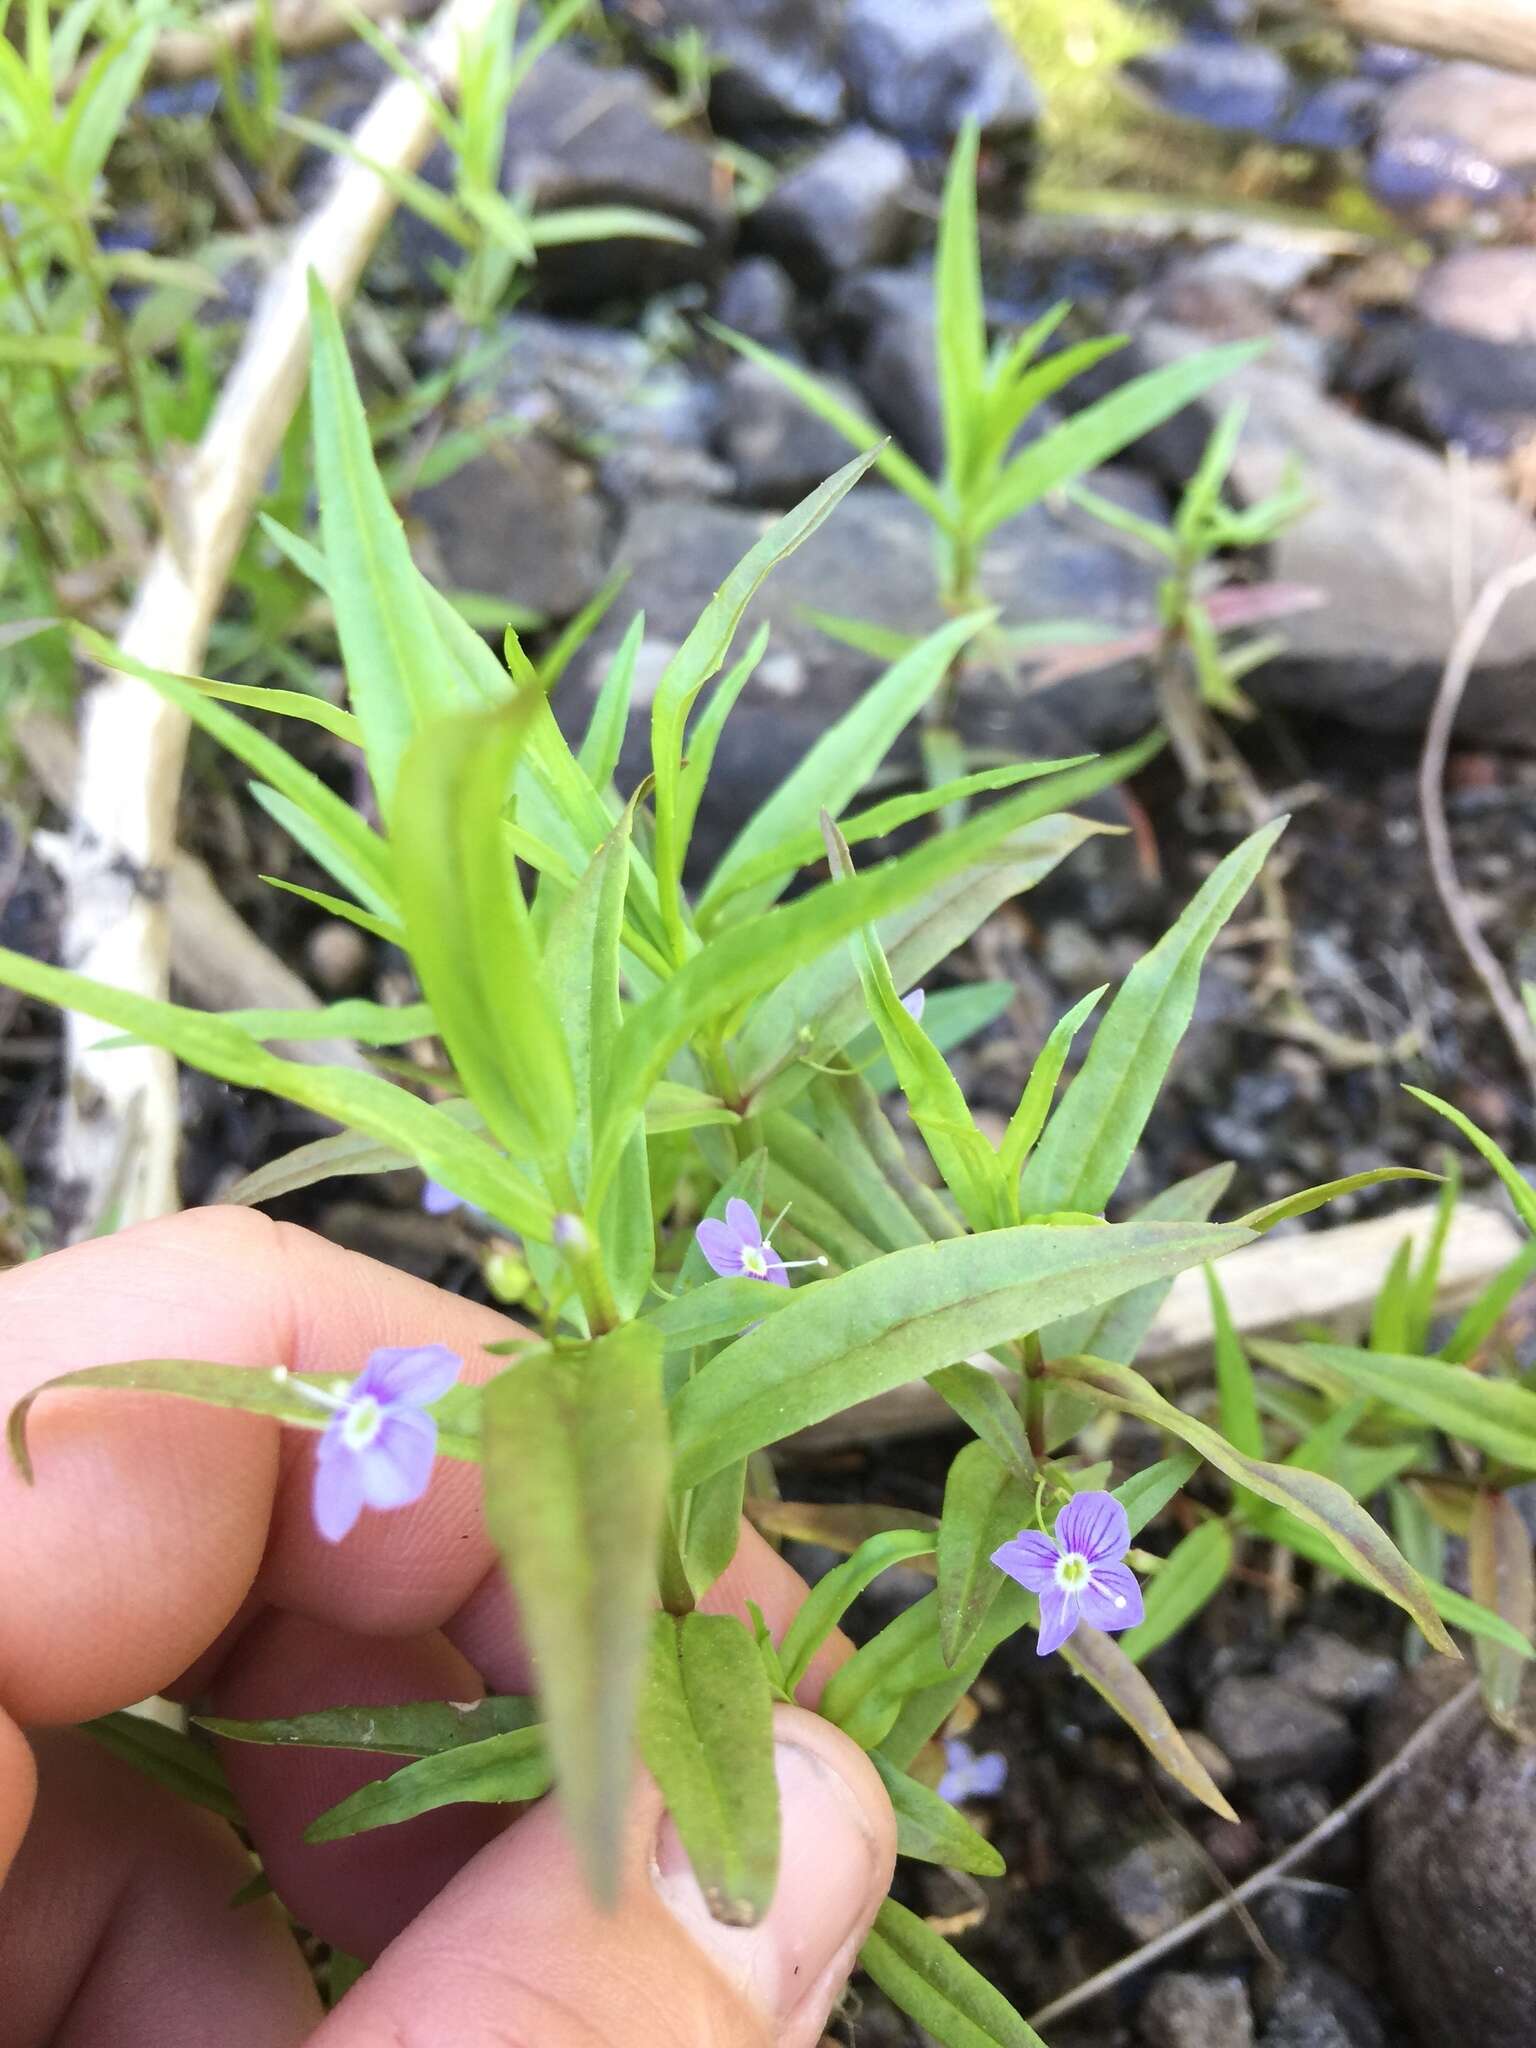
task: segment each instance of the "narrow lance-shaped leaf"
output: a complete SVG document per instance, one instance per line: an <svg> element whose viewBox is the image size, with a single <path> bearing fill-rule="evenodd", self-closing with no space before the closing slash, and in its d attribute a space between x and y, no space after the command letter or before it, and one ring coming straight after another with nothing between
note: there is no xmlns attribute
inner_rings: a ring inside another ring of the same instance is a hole
<svg viewBox="0 0 1536 2048"><path fill-rule="evenodd" d="M1020 1220L1018 1185L1023 1166L1040 1135L1053 1102L1056 1086L1076 1034L1106 992L1107 984L1092 991L1055 1024L1031 1068L1030 1075L999 1149L999 1165L1009 1192L1014 1221Z"/></svg>
<svg viewBox="0 0 1536 2048"><path fill-rule="evenodd" d="M884 1993L944 2048L1046 2048L1040 2037L1014 2010L1008 2002L926 1922L892 1899L887 1899L860 1953L861 1966Z"/></svg>
<svg viewBox="0 0 1536 2048"><path fill-rule="evenodd" d="M305 1829L304 1840L312 1844L344 1839L373 1828L394 1825L448 1805L519 1803L539 1798L549 1789L552 1775L545 1728L533 1725L427 1756L382 1779L372 1781L320 1815Z"/></svg>
<svg viewBox="0 0 1536 2048"><path fill-rule="evenodd" d="M1181 1490L1199 1468L1201 1461L1198 1453L1186 1448L1170 1457L1144 1468L1114 1490L1114 1495L1126 1513L1129 1531L1133 1538L1141 1532Z"/></svg>
<svg viewBox="0 0 1536 2048"><path fill-rule="evenodd" d="M1289 1374L1304 1374L1308 1365L1336 1376L1351 1388L1390 1403L1451 1436L1482 1449L1491 1456L1525 1470L1536 1470L1536 1394L1516 1383L1439 1361L1327 1344L1289 1345L1266 1341L1253 1347L1263 1362Z"/></svg>
<svg viewBox="0 0 1536 2048"><path fill-rule="evenodd" d="M1233 1549L1230 1535L1224 1523L1215 1518L1198 1526L1180 1541L1145 1589L1143 1622L1120 1637L1120 1648L1133 1663L1138 1663L1173 1636L1202 1610L1225 1582L1231 1570Z"/></svg>
<svg viewBox="0 0 1536 2048"><path fill-rule="evenodd" d="M1062 1657L1077 1674L1085 1679L1136 1735L1162 1770L1221 1818L1236 1820L1236 1814L1172 1719L1154 1689L1121 1647L1123 1641L1081 1623L1061 1649Z"/></svg>
<svg viewBox="0 0 1536 2048"><path fill-rule="evenodd" d="M1531 1533L1508 1494L1479 1491L1474 1502L1468 1545L1468 1568L1472 1594L1482 1605L1496 1613L1529 1642L1536 1627L1536 1565L1533 1561ZM1508 1648L1480 1638L1477 1644L1477 1657L1485 1697L1491 1713L1507 1727L1513 1726L1523 1687L1525 1659Z"/></svg>
<svg viewBox="0 0 1536 2048"><path fill-rule="evenodd" d="M882 1572L934 1554L935 1536L925 1531L894 1530L868 1537L844 1562L818 1580L795 1615L779 1646L787 1690L793 1692L804 1678L814 1656L853 1603Z"/></svg>
<svg viewBox="0 0 1536 2048"><path fill-rule="evenodd" d="M963 124L952 150L945 183L934 260L935 349L946 453L946 481L957 504L971 469L972 452L983 417L987 393L986 337L976 205L976 188L979 130L973 117Z"/></svg>
<svg viewBox="0 0 1536 2048"><path fill-rule="evenodd" d="M163 1393L218 1408L270 1417L292 1427L323 1432L332 1418L329 1408L303 1395L305 1386L328 1392L336 1386L335 1374L295 1374L282 1367L259 1368L190 1360L141 1360L79 1369L53 1377L31 1390L14 1405L7 1420L7 1441L11 1457L24 1480L31 1484L35 1478L27 1436L30 1414L39 1397L51 1392L89 1389ZM476 1462L480 1449L472 1437L448 1424L438 1429L438 1454ZM436 1416L445 1406L441 1401L426 1411Z"/></svg>
<svg viewBox="0 0 1536 2048"><path fill-rule="evenodd" d="M897 1854L983 1877L1002 1877L1006 1867L1001 1854L957 1812L947 1799L897 1768L877 1750L869 1753L890 1798L897 1820Z"/></svg>
<svg viewBox="0 0 1536 2048"><path fill-rule="evenodd" d="M83 1722L82 1730L118 1759L182 1798L238 1826L244 1825L244 1815L217 1757L180 1730L140 1714L118 1711Z"/></svg>
<svg viewBox="0 0 1536 2048"><path fill-rule="evenodd" d="M928 1383L1006 1466L1011 1466L1019 1475L1034 1480L1035 1462L1019 1411L1006 1386L984 1368L964 1360L929 1375Z"/></svg>
<svg viewBox="0 0 1536 2048"><path fill-rule="evenodd" d="M839 471L771 529L731 572L659 680L652 706L652 754L655 779L656 865L664 918L676 958L682 958L682 929L678 890L687 845L679 834L678 793L684 750L684 733L688 714L702 687L722 666L743 613L767 573L812 534L870 466L870 458L862 455Z"/></svg>
<svg viewBox="0 0 1536 2048"><path fill-rule="evenodd" d="M795 1294L766 1327L739 1337L703 1369L676 1398L673 1417L678 1479L690 1485L733 1460L853 1404L1137 1286L1250 1241L1235 1227L1130 1224L1090 1230L1026 1226L902 1250Z"/></svg>
<svg viewBox="0 0 1536 2048"><path fill-rule="evenodd" d="M561 1166L575 1126L576 1100L566 1043L552 1005L503 819L515 760L526 739L536 701L526 695L504 711L436 721L410 742L399 765L400 809L393 836L412 960L456 1068L495 1136L511 1152Z"/></svg>
<svg viewBox="0 0 1536 2048"><path fill-rule="evenodd" d="M978 1128L953 1072L902 1002L877 934L867 926L856 941L865 996L910 1110L944 1180L974 1229L984 1229L1004 1222L1005 1198L996 1153ZM826 811L820 819L833 873L844 885L854 874L849 850Z"/></svg>
<svg viewBox="0 0 1536 2048"><path fill-rule="evenodd" d="M641 1752L665 1799L713 1917L731 1926L754 1926L771 1904L778 1877L779 1807L774 1761L772 1702L763 1662L750 1632L734 1616L693 1614L657 1616L639 1719Z"/></svg>
<svg viewBox="0 0 1536 2048"><path fill-rule="evenodd" d="M644 1324L630 1324L590 1343L536 1352L493 1379L484 1390L483 1423L487 1518L511 1579L538 1671L562 1805L592 1889L600 1900L612 1901L618 1880L618 1853L629 1790L636 1701L644 1660L668 1478L659 1341Z"/></svg>
<svg viewBox="0 0 1536 2048"><path fill-rule="evenodd" d="M1493 1169L1509 1194L1518 1215L1528 1231L1536 1235L1536 1192L1499 1146L1453 1105L1423 1090L1408 1085L1405 1091L1450 1121L1469 1141Z"/></svg>
<svg viewBox="0 0 1536 2048"><path fill-rule="evenodd" d="M805 757L751 817L721 859L700 902L701 918L756 857L777 845L826 810L836 816L867 783L900 734L936 692L958 655L995 614L978 612L946 623L898 661L819 737ZM734 907L736 915L751 915L773 901L798 864L790 860L776 873L745 891Z"/></svg>
<svg viewBox="0 0 1536 2048"><path fill-rule="evenodd" d="M1052 1362L1050 1374L1092 1393L1101 1405L1133 1415L1182 1439L1230 1478L1319 1530L1375 1587L1409 1614L1435 1649L1456 1654L1421 1579L1405 1562L1380 1526L1341 1486L1321 1476L1245 1456L1233 1448L1220 1433L1167 1402L1145 1378L1126 1367L1090 1357Z"/></svg>
<svg viewBox="0 0 1536 2048"><path fill-rule="evenodd" d="M1277 1224L1312 1212L1337 1198L1370 1186L1405 1179L1439 1182L1442 1176L1424 1170L1393 1166L1385 1166L1360 1172L1296 1192L1245 1214L1240 1220L1253 1230L1263 1233Z"/></svg>
<svg viewBox="0 0 1536 2048"><path fill-rule="evenodd" d="M1249 837L1217 866L1171 929L1133 968L1100 1024L1085 1060L1057 1108L1025 1170L1019 1198L1023 1215L1070 1209L1101 1212L1113 1194L1135 1148L1179 1042L1193 1014L1202 960L1215 937L1247 892L1286 821L1281 819Z"/></svg>
<svg viewBox="0 0 1536 2048"><path fill-rule="evenodd" d="M429 1756L536 1725L539 1717L535 1701L523 1696L494 1696L468 1702L430 1701L391 1706L335 1707L293 1716L256 1721L196 1715L196 1725L226 1740L258 1745L349 1750L412 1757Z"/></svg>
<svg viewBox="0 0 1536 2048"><path fill-rule="evenodd" d="M937 1545L940 1642L946 1663L954 1667L968 1651L1004 1581L991 1557L998 1547L1032 1522L1036 1488L980 1439L965 1446L952 1461L947 1478Z"/></svg>

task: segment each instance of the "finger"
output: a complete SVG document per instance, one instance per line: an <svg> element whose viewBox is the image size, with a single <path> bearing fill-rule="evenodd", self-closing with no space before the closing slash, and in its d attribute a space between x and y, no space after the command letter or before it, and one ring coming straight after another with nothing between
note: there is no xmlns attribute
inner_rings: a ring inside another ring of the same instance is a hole
<svg viewBox="0 0 1536 2048"><path fill-rule="evenodd" d="M868 1760L838 1731L799 1709L783 1708L775 1726L783 1828L780 1880L773 1904L758 1928L727 1930L711 1919L653 1785L646 1781L632 1804L620 1904L609 1914L592 1904L554 1801L545 1801L480 1853L358 1984L318 2034L313 2048L376 2048L381 2041L410 2038L414 2048L814 2048L887 1886L894 1858L894 1822L880 1782Z"/></svg>
<svg viewBox="0 0 1536 2048"><path fill-rule="evenodd" d="M460 1804L383 1830L322 1844L306 1844L302 1834L311 1821L361 1787L403 1767L401 1757L220 1742L219 1752L268 1876L295 1918L329 1943L370 1961L505 1824L506 1810ZM362 1706L480 1698L484 1687L471 1665L438 1634L386 1642L275 1611L250 1628L228 1660L214 1690L213 1711L223 1717L259 1719L345 1704Z"/></svg>
<svg viewBox="0 0 1536 2048"><path fill-rule="evenodd" d="M391 1515L367 1515L344 1545L323 1544L310 1519L311 1441L262 1419L150 1395L52 1395L32 1413L35 1488L0 1460L0 1512L8 1537L0 1558L0 1705L28 1723L76 1721L163 1689L200 1658L236 1615L275 1605L354 1632L412 1636L445 1626L491 1574L493 1559L479 1507L480 1476L472 1466L441 1460L425 1499ZM48 1378L79 1365L164 1355L303 1370L353 1371L380 1345L440 1341L465 1356L467 1375L483 1378L498 1365L482 1349L513 1327L496 1313L248 1210L228 1207L187 1213L60 1252L0 1278L0 1411ZM786 1622L799 1586L750 1530L732 1584L739 1592L761 1574L764 1608Z"/></svg>
<svg viewBox="0 0 1536 2048"><path fill-rule="evenodd" d="M0 1885L4 1884L7 1873L28 1825L35 1796L35 1767L31 1749L17 1725L0 1712Z"/></svg>
<svg viewBox="0 0 1536 2048"><path fill-rule="evenodd" d="M0 1980L5 1999L0 2035L8 2048L226 2048L291 2048L308 2039L320 2013L313 1984L281 1914L269 1899L231 1910L228 1901L251 1874L250 1862L227 1826L155 1787L82 1736L59 1734L39 1740L39 1788L35 1816L0 1896Z"/></svg>

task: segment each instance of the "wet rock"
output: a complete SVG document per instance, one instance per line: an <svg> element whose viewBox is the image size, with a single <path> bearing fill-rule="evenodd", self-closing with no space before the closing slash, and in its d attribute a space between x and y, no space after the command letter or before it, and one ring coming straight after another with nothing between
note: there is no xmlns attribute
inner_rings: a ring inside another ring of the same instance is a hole
<svg viewBox="0 0 1536 2048"><path fill-rule="evenodd" d="M1266 1891L1253 1905L1254 1919L1270 1948L1285 1961L1301 1961L1324 1954L1340 1924L1344 1903L1338 1891L1322 1886L1294 1885L1283 1881Z"/></svg>
<svg viewBox="0 0 1536 2048"><path fill-rule="evenodd" d="M1266 44L1214 36L1192 37L1133 58L1126 68L1128 75L1168 111L1225 130L1269 136L1279 131L1294 89L1292 76L1283 58Z"/></svg>
<svg viewBox="0 0 1536 2048"><path fill-rule="evenodd" d="M569 617L597 592L606 574L610 550L610 517L587 466L567 459L549 440L536 433L505 435L442 482L415 494L410 510L424 569L442 588L498 596L552 620Z"/></svg>
<svg viewBox="0 0 1536 2048"><path fill-rule="evenodd" d="M848 0L843 19L841 61L852 98L867 121L896 136L914 151L945 153L966 119L976 119L985 138L996 147L1020 142L1031 133L1039 110L1038 95L1020 57L985 0L860 0Z"/></svg>
<svg viewBox="0 0 1536 2048"><path fill-rule="evenodd" d="M1255 697L1378 730L1416 732L1424 722L1453 638L1452 558L1443 537L1453 530L1455 486L1440 458L1407 436L1364 420L1320 391L1311 379L1285 363L1268 361L1245 368L1140 446L1175 485L1191 471L1217 411L1241 397L1250 411L1232 474L1238 499L1249 503L1277 489L1290 463L1298 465L1313 502L1307 514L1267 550L1267 572L1277 580L1317 591L1325 602L1282 622L1287 649L1245 683ZM1536 589L1512 597L1498 617L1469 686L1457 727L1460 738L1508 746L1536 745L1536 701L1526 683L1536 653ZM1531 552L1534 529L1489 479L1474 475L1467 486L1473 583ZM1153 322L1138 330L1134 353L1145 368L1204 346L1192 332Z"/></svg>
<svg viewBox="0 0 1536 2048"><path fill-rule="evenodd" d="M873 270L849 279L834 296L829 310L846 348L852 375L878 417L892 430L905 450L930 472L937 474L944 462L944 434L935 356L932 274L926 267L900 270Z"/></svg>
<svg viewBox="0 0 1536 2048"><path fill-rule="evenodd" d="M1352 1743L1348 1726L1341 1714L1275 1678L1232 1676L1219 1681L1207 1702L1204 1719L1205 1730L1231 1760L1240 1780L1253 1784L1330 1771L1347 1756Z"/></svg>
<svg viewBox="0 0 1536 2048"><path fill-rule="evenodd" d="M1137 2013L1139 2033L1148 2048L1251 2048L1253 2033L1247 1994L1241 1978L1234 1975L1213 1976L1189 1971L1170 1971L1156 1979Z"/></svg>
<svg viewBox="0 0 1536 2048"><path fill-rule="evenodd" d="M1368 1996L1352 1981L1324 1965L1313 1962L1291 1972L1282 1983L1260 2038L1259 2048L1387 2048L1387 2036Z"/></svg>
<svg viewBox="0 0 1536 2048"><path fill-rule="evenodd" d="M839 28L837 10L824 0L734 0L728 9L715 0L619 0L615 11L623 15L645 42L658 49L686 28L704 30L715 69L710 91L710 117L722 132L760 145L801 131L834 128L845 115L846 87L836 60Z"/></svg>
<svg viewBox="0 0 1536 2048"><path fill-rule="evenodd" d="M1378 121L1382 94L1378 86L1362 78L1338 78L1329 80L1292 103L1280 123L1275 138L1279 145L1338 152L1361 146L1370 138Z"/></svg>
<svg viewBox="0 0 1536 2048"><path fill-rule="evenodd" d="M1371 1824L1371 1895L1395 1994L1425 2048L1466 2040L1480 2048L1528 2048L1536 2005L1536 1684L1528 1677L1518 1711L1519 1735L1506 1734L1489 1721L1474 1700L1382 1796ZM1432 1658L1411 1672L1376 1724L1376 1763L1393 1755L1426 1715L1466 1683L1465 1669Z"/></svg>
<svg viewBox="0 0 1536 2048"><path fill-rule="evenodd" d="M750 256L733 265L722 281L714 306L715 317L724 325L765 345L784 348L794 333L796 304L794 284L782 267L769 256Z"/></svg>
<svg viewBox="0 0 1536 2048"><path fill-rule="evenodd" d="M723 380L719 451L735 473L736 495L751 504L790 507L851 458L853 451L845 438L813 412L769 370L746 360L735 362ZM862 411L858 395L835 379L825 379L845 402Z"/></svg>
<svg viewBox="0 0 1536 2048"><path fill-rule="evenodd" d="M1380 111L1378 142L1370 167L1370 185L1382 202L1406 213L1442 209L1450 216L1511 201L1530 188L1536 169L1536 79L1465 61L1433 66L1407 79L1386 97Z"/></svg>
<svg viewBox="0 0 1536 2048"><path fill-rule="evenodd" d="M899 142L862 126L845 132L784 178L751 217L752 236L806 288L820 292L845 273L898 261L912 240L916 222L906 203L910 177L907 157Z"/></svg>
<svg viewBox="0 0 1536 2048"><path fill-rule="evenodd" d="M727 186L711 151L662 122L654 89L638 72L598 67L561 44L539 58L521 89L509 123L501 171L502 191L526 199L540 211L577 207L624 206L654 213L692 233L692 242L629 235L541 250L538 265L539 288L546 301L567 305L589 304L666 289L715 275L735 233ZM429 280L438 264L461 261L461 251L437 230L413 214L402 213L398 230L400 250L412 275ZM445 190L452 181L447 146L438 146L423 165L422 177Z"/></svg>
<svg viewBox="0 0 1536 2048"><path fill-rule="evenodd" d="M1336 1633L1306 1625L1284 1645L1274 1663L1275 1675L1314 1699L1347 1712L1372 1703L1389 1694L1399 1678L1399 1666L1393 1658L1364 1650Z"/></svg>
<svg viewBox="0 0 1536 2048"><path fill-rule="evenodd" d="M1443 259L1424 275L1416 302L1419 318L1408 327L1408 373L1401 400L1413 422L1436 439L1463 445L1474 456L1501 458L1536 436L1536 249L1511 246L1463 249Z"/></svg>
<svg viewBox="0 0 1536 2048"><path fill-rule="evenodd" d="M1132 1842L1087 1871L1088 1882L1099 1904L1132 1940L1143 1943L1171 1930L1207 1901L1211 1891L1210 1877L1196 1847L1185 1837L1169 1833Z"/></svg>

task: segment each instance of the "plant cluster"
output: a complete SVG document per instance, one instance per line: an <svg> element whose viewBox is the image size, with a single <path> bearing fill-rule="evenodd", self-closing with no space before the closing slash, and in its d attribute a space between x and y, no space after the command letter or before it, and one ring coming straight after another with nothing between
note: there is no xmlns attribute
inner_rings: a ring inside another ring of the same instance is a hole
<svg viewBox="0 0 1536 2048"><path fill-rule="evenodd" d="M576 746L514 631L500 659L415 567L379 472L338 320L316 287L311 395L320 543L281 542L333 608L350 694L319 719L367 773L377 825L205 682L153 672L84 631L90 650L174 700L252 772L257 795L327 878L310 899L405 952L420 1001L216 1016L128 995L5 951L0 981L154 1043L223 1080L285 1096L342 1128L250 1177L235 1198L255 1201L344 1172L420 1170L519 1244L525 1329L468 1372L433 1340L310 1376L162 1359L80 1370L62 1385L141 1388L263 1413L319 1434L314 1507L326 1537L420 1495L436 1454L482 1466L486 1509L540 1669L539 1699L490 1699L469 1718L439 1702L221 1729L239 1739L375 1745L415 1759L314 1823L329 1840L463 1798L525 1800L554 1785L599 1896L611 1886L634 1745L660 1781L704 1892L722 1919L751 1923L773 1895L778 1846L770 1719L861 1590L898 1561L933 1572L934 1589L859 1648L827 1683L819 1709L869 1752L891 1792L905 1855L995 1874L997 1852L935 1788L935 1738L997 1644L1027 1628L1081 1671L1197 1799L1230 1810L1138 1668L1138 1656L1192 1610L1190 1544L1232 1542L1197 1530L1152 1577L1143 1614L1134 1538L1205 1466L1241 1521L1384 1593L1443 1651L1447 1618L1513 1650L1518 1631L1416 1569L1361 1502L1384 1480L1361 1414L1273 1459L1226 1371L1216 1420L1173 1404L1134 1365L1169 1283L1382 1169L1216 1224L1225 1171L1167 1188L1128 1220L1104 1220L1192 1010L1203 957L1258 875L1278 823L1233 848L1107 1004L1084 1058L1063 1085L1075 1039L1107 991L1088 996L1049 1033L999 1142L979 1128L944 1053L975 1021L972 991L918 993L998 905L1029 889L1097 829L1068 807L1135 770L1159 740L1102 759L1010 764L867 805L859 794L988 619L967 611L902 653L695 879L689 849L724 721L765 650L762 634L731 661L742 613L772 567L816 530L881 454L863 454L779 522L735 569L661 675L649 708L651 772L626 799L613 787L644 628L631 623ZM970 1432L951 1468L938 1527L885 1526L816 1586L785 1636L696 1605L730 1561L778 1441L920 1377ZM941 2042L1028 2042L1025 2025L933 1928L891 1901L864 1952L869 1972ZM1126 1414L1164 1434L1169 1454L1119 1485L1076 1449L1085 1425ZM304 1034L381 1049L435 1039L432 1068L301 1064L268 1048ZM882 834L980 796L994 799L946 832L863 868L857 851ZM919 1172L874 1082L893 1085L929 1159ZM315 721L315 699L269 689L259 710ZM1327 1353L1312 1374L1334 1393L1349 1373ZM27 1470L24 1408L11 1419L11 1448Z"/></svg>

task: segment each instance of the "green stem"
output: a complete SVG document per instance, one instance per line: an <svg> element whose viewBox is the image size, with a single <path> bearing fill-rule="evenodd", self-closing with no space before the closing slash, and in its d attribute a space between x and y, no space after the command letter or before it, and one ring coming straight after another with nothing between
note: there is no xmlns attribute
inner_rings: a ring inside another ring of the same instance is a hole
<svg viewBox="0 0 1536 2048"><path fill-rule="evenodd" d="M34 333L46 339L49 331L43 312L35 303L12 234L0 216L0 257L20 305ZM57 364L48 366L48 376L54 392L56 409L67 437L78 456L89 462L91 457L64 373Z"/></svg>
<svg viewBox="0 0 1536 2048"><path fill-rule="evenodd" d="M1045 1371L1043 1353L1038 1334L1031 1332L1022 1339L1025 1378L1023 1392L1023 1418L1031 1452L1038 1461L1046 1457L1045 1425Z"/></svg>
<svg viewBox="0 0 1536 2048"><path fill-rule="evenodd" d="M128 397L135 438L147 469L153 474L157 460L142 389L128 331L100 265L100 250L88 223L78 213L71 220L79 253L81 272L93 294Z"/></svg>
<svg viewBox="0 0 1536 2048"><path fill-rule="evenodd" d="M19 457L8 415L0 408L0 471L16 502L19 512L36 540L46 568L56 575L64 566L60 551L44 520L41 509L32 498L21 472Z"/></svg>

